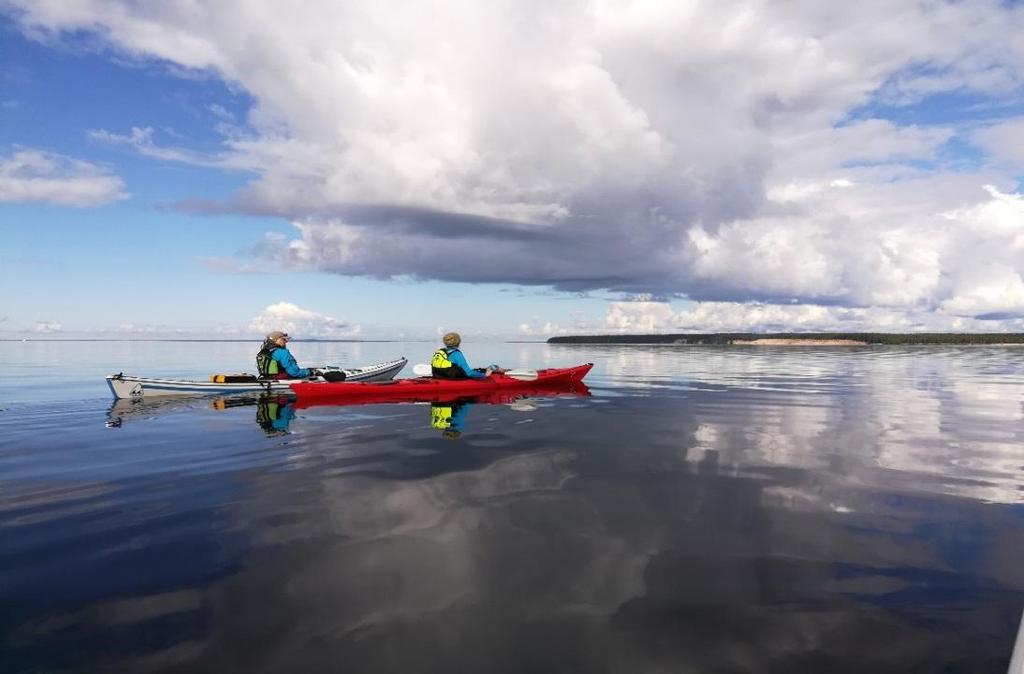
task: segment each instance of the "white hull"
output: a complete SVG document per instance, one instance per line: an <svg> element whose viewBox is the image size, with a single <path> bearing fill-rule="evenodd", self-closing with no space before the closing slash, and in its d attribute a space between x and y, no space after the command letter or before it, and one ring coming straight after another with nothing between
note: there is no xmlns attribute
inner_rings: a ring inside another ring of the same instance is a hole
<svg viewBox="0 0 1024 674"><path fill-rule="evenodd" d="M289 392L289 382L308 380L280 380L256 382L220 383L192 380L139 377L121 374L107 375L106 380L114 397L118 399L134 399L164 396L208 394L227 394L239 392ZM339 370L346 374L346 381L366 382L391 380L408 363L404 357L396 360L384 362L358 368Z"/></svg>

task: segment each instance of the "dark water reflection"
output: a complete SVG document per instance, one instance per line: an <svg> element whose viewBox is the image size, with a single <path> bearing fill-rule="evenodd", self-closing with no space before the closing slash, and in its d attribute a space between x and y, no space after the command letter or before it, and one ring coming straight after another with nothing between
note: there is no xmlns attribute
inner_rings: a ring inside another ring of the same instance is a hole
<svg viewBox="0 0 1024 674"><path fill-rule="evenodd" d="M1005 672L1024 601L1024 479L1024 352L1009 350L685 350L566 350L533 354L536 359L596 360L589 397L560 397L470 408L461 437L450 441L432 428L429 404L299 409L283 433L268 433L254 404L216 407L207 399L120 412L104 401L13 406L0 413L0 595L5 671L130 671L865 672Z"/></svg>

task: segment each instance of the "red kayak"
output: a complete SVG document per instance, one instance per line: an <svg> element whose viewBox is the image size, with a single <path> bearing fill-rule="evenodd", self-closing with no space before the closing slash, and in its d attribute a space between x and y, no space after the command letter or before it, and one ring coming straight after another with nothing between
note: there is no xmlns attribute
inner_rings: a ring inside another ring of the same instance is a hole
<svg viewBox="0 0 1024 674"><path fill-rule="evenodd" d="M455 380L427 377L380 382L291 382L290 387L300 401L323 398L357 400L363 398L374 401L386 401L390 399L411 400L430 400L441 396L458 395L472 396L489 394L502 390L541 390L545 388L562 388L580 383L593 366L592 362L567 368L553 368L537 370L535 377L524 378L496 373L484 379L467 379Z"/></svg>
<svg viewBox="0 0 1024 674"><path fill-rule="evenodd" d="M564 384L552 384L540 387L528 385L522 388L503 388L480 394L469 394L452 392L442 393L428 391L400 396L373 393L361 396L350 395L306 397L294 399L294 409L306 409L329 406L344 406L401 403L442 403L465 402L490 405L508 405L525 398L586 397L591 395L588 387L582 381Z"/></svg>

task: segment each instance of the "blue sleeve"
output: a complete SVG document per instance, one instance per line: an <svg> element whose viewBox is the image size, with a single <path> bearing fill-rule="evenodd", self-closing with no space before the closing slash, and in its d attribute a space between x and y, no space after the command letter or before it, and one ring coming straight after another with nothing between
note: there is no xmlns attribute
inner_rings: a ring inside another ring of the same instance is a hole
<svg viewBox="0 0 1024 674"><path fill-rule="evenodd" d="M274 350L272 356L281 366L290 377L301 378L309 377L311 374L310 370L299 367L294 357L287 348L279 348Z"/></svg>
<svg viewBox="0 0 1024 674"><path fill-rule="evenodd" d="M452 363L461 367L467 375L468 377L478 379L485 378L485 374L481 372L478 372L470 367L461 351L456 351L449 354L449 359Z"/></svg>

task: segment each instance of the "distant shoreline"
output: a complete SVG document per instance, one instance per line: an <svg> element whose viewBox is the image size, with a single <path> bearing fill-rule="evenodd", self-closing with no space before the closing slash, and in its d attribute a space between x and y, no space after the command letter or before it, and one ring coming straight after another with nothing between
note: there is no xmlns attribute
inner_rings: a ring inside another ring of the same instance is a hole
<svg viewBox="0 0 1024 674"><path fill-rule="evenodd" d="M548 338L548 344L693 345L752 346L860 346L883 345L970 345L993 346L1024 346L1024 333L710 333L704 334L680 333L676 334L601 335L560 336Z"/></svg>

